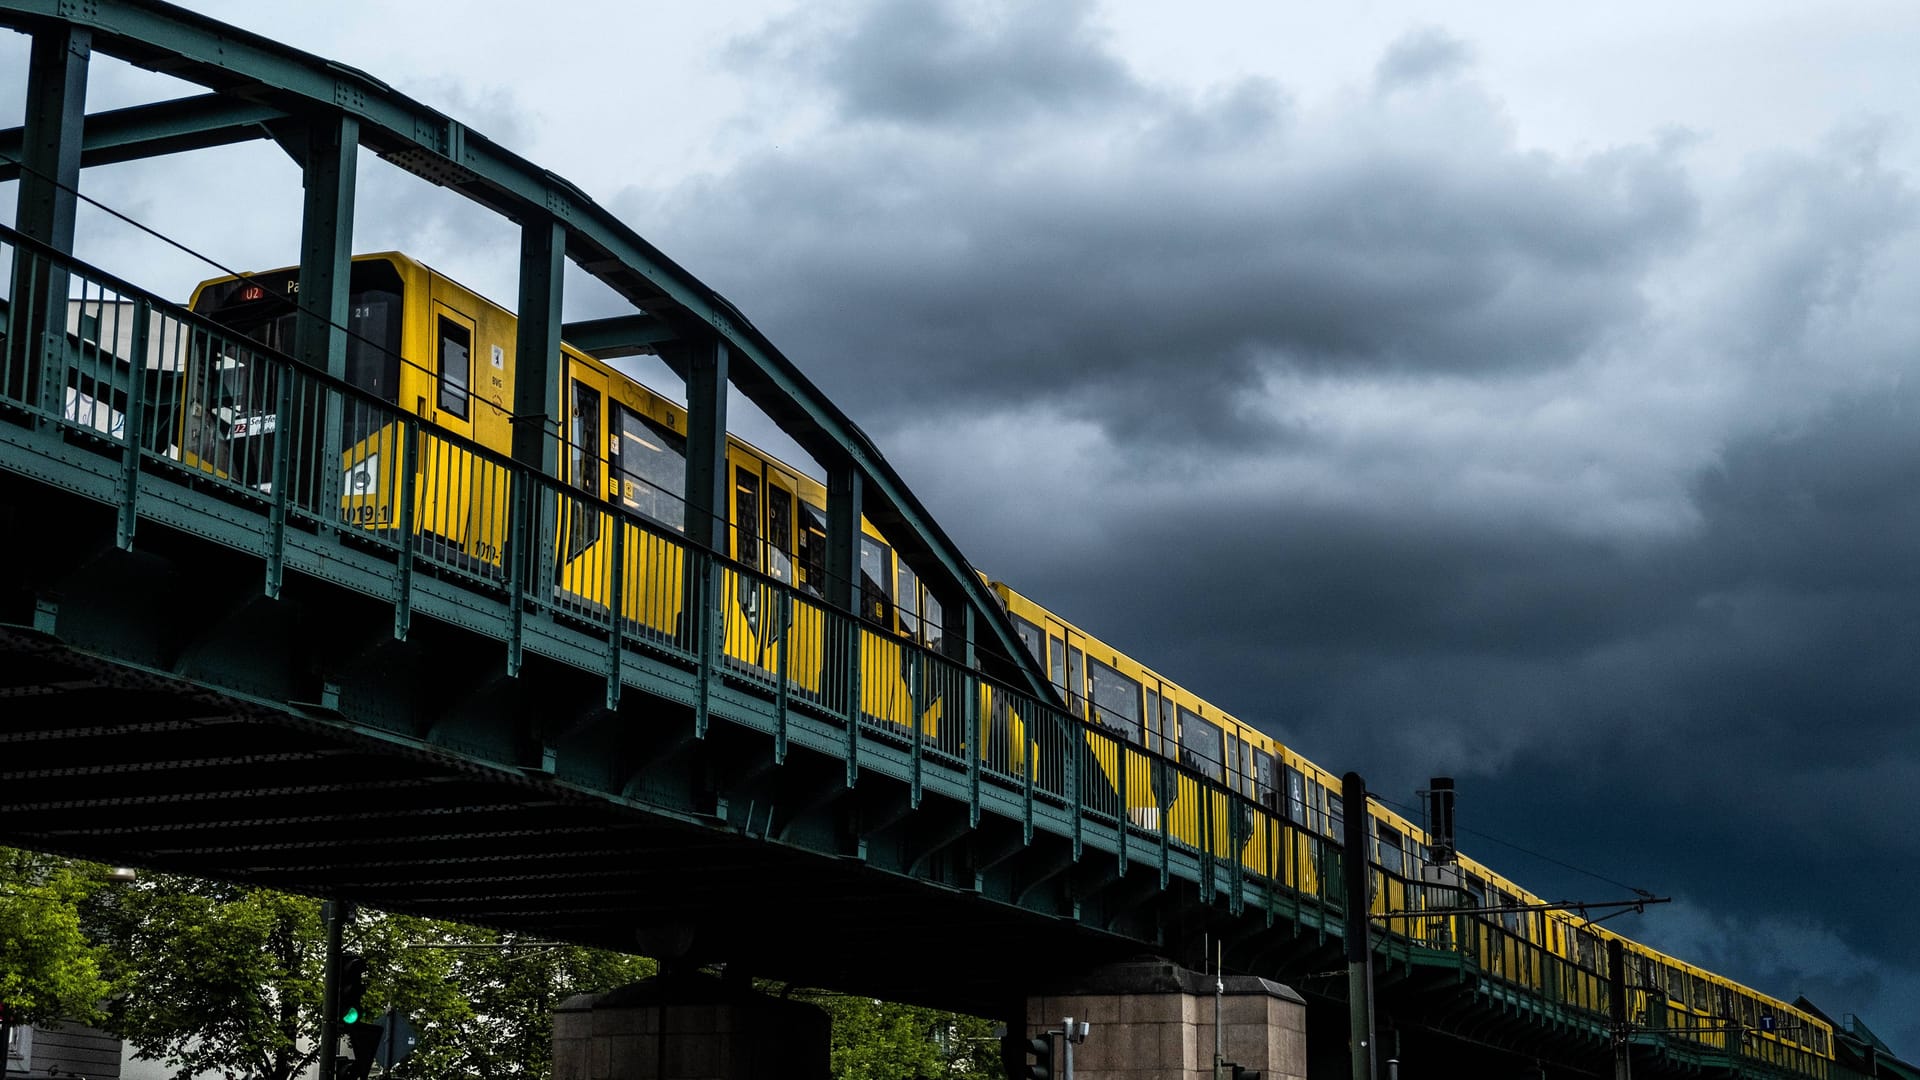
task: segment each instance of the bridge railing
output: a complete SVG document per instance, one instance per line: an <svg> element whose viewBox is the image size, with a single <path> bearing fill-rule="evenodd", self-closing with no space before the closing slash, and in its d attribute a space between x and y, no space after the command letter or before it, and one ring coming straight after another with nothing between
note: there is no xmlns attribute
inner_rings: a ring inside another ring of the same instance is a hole
<svg viewBox="0 0 1920 1080"><path fill-rule="evenodd" d="M617 684L623 654L661 659L773 698L778 716L791 709L842 725L851 755L880 744L905 753L916 782L937 773L1012 795L1030 824L1038 806L1068 820L1075 838L1094 829L1135 856L1190 859L1207 894L1257 885L1272 902L1327 907L1339 901L1330 840L1192 767L1152 754L1121 730L1090 722L832 607L786 572L749 566L689 543L678 530L603 499L598 473L580 467L596 450L560 440L561 477L550 476L253 339L0 227L6 277L0 408L114 463L121 478L122 541L131 541L140 486L165 480L211 495L216 516L267 555L270 578L277 574L288 532L322 535L391 560L397 629L403 629L410 580L421 574L452 581L507 606L522 621L551 620L604 642L596 663Z"/></svg>

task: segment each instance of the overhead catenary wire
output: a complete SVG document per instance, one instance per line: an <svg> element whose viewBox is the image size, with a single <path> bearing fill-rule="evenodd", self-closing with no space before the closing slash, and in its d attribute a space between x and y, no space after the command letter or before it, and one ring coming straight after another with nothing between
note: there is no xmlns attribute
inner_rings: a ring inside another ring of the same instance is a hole
<svg viewBox="0 0 1920 1080"><path fill-rule="evenodd" d="M1643 900L1650 900L1656 895L1651 891L1630 885L1600 873L1534 850L1479 830L1456 824L1455 832L1466 833L1517 852L1552 864L1626 891ZM1370 792L1370 797L1406 814L1411 818L1420 814L1419 809L1375 792Z"/></svg>

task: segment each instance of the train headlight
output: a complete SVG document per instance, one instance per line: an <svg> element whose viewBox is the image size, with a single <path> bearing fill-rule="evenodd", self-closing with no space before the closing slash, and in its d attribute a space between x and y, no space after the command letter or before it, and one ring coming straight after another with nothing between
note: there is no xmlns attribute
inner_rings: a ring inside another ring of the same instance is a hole
<svg viewBox="0 0 1920 1080"><path fill-rule="evenodd" d="M372 453L353 465L346 477L346 494L350 496L372 496L378 494L379 484L379 453Z"/></svg>

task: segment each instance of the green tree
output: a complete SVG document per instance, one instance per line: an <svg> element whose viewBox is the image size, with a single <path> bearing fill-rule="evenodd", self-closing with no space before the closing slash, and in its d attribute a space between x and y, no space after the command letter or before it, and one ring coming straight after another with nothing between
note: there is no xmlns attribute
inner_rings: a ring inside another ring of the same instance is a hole
<svg viewBox="0 0 1920 1080"><path fill-rule="evenodd" d="M324 931L320 901L278 892L172 875L150 875L103 911L101 921L120 991L110 1007L107 1027L133 1045L137 1057L164 1062L180 1079L212 1072L228 1080L292 1080L316 1060L324 976ZM375 1023L389 1010L405 1015L421 1039L412 1057L395 1070L400 1077L540 1078L550 1073L552 1009L568 995L609 989L652 973L650 961L580 947L530 942L512 935L360 909L346 931L346 947L368 960L369 987L363 1010Z"/></svg>
<svg viewBox="0 0 1920 1080"><path fill-rule="evenodd" d="M503 933L392 915L364 935L362 951L376 974L367 999L378 1011L390 1006L407 1016L422 1038L413 1056L395 1071L402 1077L540 1078L551 1074L552 1011L573 994L601 992L648 977L658 970L652 960Z"/></svg>
<svg viewBox="0 0 1920 1080"><path fill-rule="evenodd" d="M922 1077L932 1080L999 1080L998 1045L992 1021L961 1014L855 996L825 994L806 997L827 1010L831 1020L831 1071L836 1080L912 1080Z"/></svg>
<svg viewBox="0 0 1920 1080"><path fill-rule="evenodd" d="M148 875L102 912L101 928L110 946L119 993L109 1008L107 1027L128 1041L140 1059L161 1061L183 1079L203 1072L233 1080L292 1080L314 1062L324 971L324 942L318 902L287 894L172 875Z"/></svg>
<svg viewBox="0 0 1920 1080"><path fill-rule="evenodd" d="M66 1019L95 1020L111 988L102 973L101 952L82 930L82 908L105 880L106 868L13 849L0 848L0 1047L12 1026Z"/></svg>

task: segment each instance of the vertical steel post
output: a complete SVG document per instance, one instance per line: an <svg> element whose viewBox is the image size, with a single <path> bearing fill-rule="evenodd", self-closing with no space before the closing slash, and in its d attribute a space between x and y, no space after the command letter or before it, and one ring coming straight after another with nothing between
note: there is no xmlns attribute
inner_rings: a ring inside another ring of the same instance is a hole
<svg viewBox="0 0 1920 1080"><path fill-rule="evenodd" d="M851 787L857 779L857 731L862 713L860 599L861 551L864 488L863 477L851 460L829 463L826 534L825 600L845 627L843 634L830 635L829 669L842 673L848 696L846 704L847 739L846 782Z"/></svg>
<svg viewBox="0 0 1920 1080"><path fill-rule="evenodd" d="M545 476L557 476L557 437L562 429L560 334L565 252L565 227L554 218L534 215L522 226L518 287L518 311L511 394L513 404L511 453L514 460ZM480 372L480 358L474 357L475 371Z"/></svg>
<svg viewBox="0 0 1920 1080"><path fill-rule="evenodd" d="M1608 961L1609 973L1608 1000L1615 1080L1630 1080L1631 1074L1625 954L1623 940L1612 936L1608 940Z"/></svg>
<svg viewBox="0 0 1920 1080"><path fill-rule="evenodd" d="M978 828L982 806L980 802L982 769L990 744L981 713L981 698L984 686L978 676L975 633L975 614L971 605L962 601L949 607L958 614L955 620L957 634L949 633L949 640L958 640L959 657L967 671L964 677L964 721L972 752L968 756L969 826Z"/></svg>
<svg viewBox="0 0 1920 1080"><path fill-rule="evenodd" d="M405 641L409 632L414 573L415 538L414 534L415 506L420 457L421 436L418 417L405 415L402 422L398 458L399 492L395 517L399 546L396 556L397 587L394 620L394 640Z"/></svg>
<svg viewBox="0 0 1920 1080"><path fill-rule="evenodd" d="M147 358L152 320L151 307L145 300L133 303L128 353L129 377L127 392L127 407L123 415L123 469L116 532L116 544L123 550L132 550L137 522L140 466L146 427Z"/></svg>
<svg viewBox="0 0 1920 1080"><path fill-rule="evenodd" d="M69 255L73 251L86 90L91 47L91 31L68 24L52 24L33 32L27 80L21 166L14 224L24 234ZM12 322L7 339L4 384L16 388L23 401L37 403L45 416L58 416L63 408L66 378L65 343L67 273L20 246L15 246L13 271Z"/></svg>
<svg viewBox="0 0 1920 1080"><path fill-rule="evenodd" d="M1370 816L1367 812L1367 792L1363 778L1356 772L1347 772L1343 778L1342 794L1344 809L1343 834L1344 841L1343 864L1345 891L1345 930L1348 971L1349 1023L1351 1058L1350 1080L1375 1080L1374 1024L1371 949L1368 843Z"/></svg>
<svg viewBox="0 0 1920 1080"><path fill-rule="evenodd" d="M530 211L521 232L517 322L512 386L511 455L523 471L510 475L508 550L504 557L510 592L508 673L515 676L520 669L525 599L548 552L558 552L557 538L548 536L541 477L559 479L558 442L564 431L561 386L564 372L555 370L559 363L559 328L564 266L565 227L550 217Z"/></svg>
<svg viewBox="0 0 1920 1080"><path fill-rule="evenodd" d="M689 543L711 549L724 557L728 554L728 481L726 455L729 352L725 342L715 337L690 343L686 362L687 428L685 529Z"/></svg>
<svg viewBox="0 0 1920 1080"><path fill-rule="evenodd" d="M923 779L925 748L924 711L926 707L924 685L927 667L926 658L917 648L910 644L903 646L907 651L907 662L910 718L912 726L910 774L910 807L918 810L923 798Z"/></svg>
<svg viewBox="0 0 1920 1080"><path fill-rule="evenodd" d="M300 271L294 353L303 364L336 378L345 378L351 268L351 244L357 173L358 119L342 113L311 120L306 127ZM318 400L309 404L304 395L282 393L281 399L303 413L297 422L283 410L277 423L274 495L276 505L285 505L295 493L280 494L294 466L291 458L319 453L318 461L298 462L300 494L313 502L304 508L316 515L324 528L339 522L344 411L353 406L315 380ZM284 518L276 523L276 551L283 540ZM283 383L296 377L292 372L281 373Z"/></svg>
<svg viewBox="0 0 1920 1080"><path fill-rule="evenodd" d="M21 164L15 222L19 231L71 255L73 247L85 103L91 47L91 30L62 22L33 31L27 81Z"/></svg>

